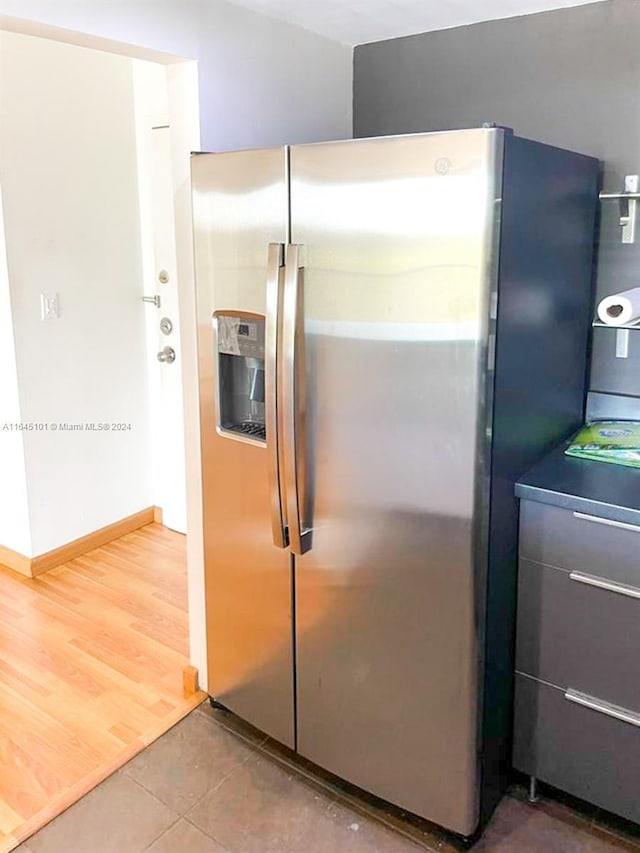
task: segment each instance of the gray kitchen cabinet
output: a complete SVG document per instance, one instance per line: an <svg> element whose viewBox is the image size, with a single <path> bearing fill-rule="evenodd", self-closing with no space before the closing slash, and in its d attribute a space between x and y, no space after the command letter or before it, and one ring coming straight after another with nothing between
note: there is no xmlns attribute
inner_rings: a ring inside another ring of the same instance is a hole
<svg viewBox="0 0 640 853"><path fill-rule="evenodd" d="M636 588L609 583L604 573L598 576L536 563L521 558L519 562L517 640L517 671L551 684L574 689L590 695L605 697L615 704L640 710L640 597L640 565L638 569L638 580Z"/></svg>
<svg viewBox="0 0 640 853"><path fill-rule="evenodd" d="M520 500L520 524L513 765L518 770L640 824L640 471L564 456L562 446L519 481L515 491Z"/></svg>
<svg viewBox="0 0 640 853"><path fill-rule="evenodd" d="M516 677L515 706L516 736L514 740L513 762L515 767L525 773L626 818L640 823L640 730L637 726L567 700L563 689L517 673Z"/></svg>

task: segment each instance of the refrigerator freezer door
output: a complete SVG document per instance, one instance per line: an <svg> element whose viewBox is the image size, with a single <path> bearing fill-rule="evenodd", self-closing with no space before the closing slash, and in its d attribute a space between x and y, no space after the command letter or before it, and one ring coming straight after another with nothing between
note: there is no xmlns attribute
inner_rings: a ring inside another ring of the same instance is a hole
<svg viewBox="0 0 640 853"><path fill-rule="evenodd" d="M197 294L205 560L209 693L218 701L266 733L293 748L295 742L294 723L291 555L274 544L277 477L272 472L274 430L269 428L269 399L274 394L272 353L267 351L265 386L267 417L267 443L219 433L218 376L214 311L267 315L267 283L270 278L270 312L278 307L273 295L274 260L279 254L270 244L286 244L288 236L287 150L270 150L194 156L192 163L193 200ZM267 323L268 337L273 324Z"/></svg>
<svg viewBox="0 0 640 853"><path fill-rule="evenodd" d="M477 711L479 694L482 567L484 465L490 384L487 369L503 134L497 129L291 147L292 242L303 245L306 388L307 527L311 528L311 550L296 560L298 747L303 756L372 793L460 833L473 833L478 819Z"/></svg>

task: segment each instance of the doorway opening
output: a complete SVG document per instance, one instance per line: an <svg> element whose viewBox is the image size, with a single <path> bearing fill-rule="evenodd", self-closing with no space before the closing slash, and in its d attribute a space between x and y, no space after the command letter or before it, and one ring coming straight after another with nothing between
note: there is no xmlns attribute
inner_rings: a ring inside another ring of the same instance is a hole
<svg viewBox="0 0 640 853"><path fill-rule="evenodd" d="M204 617L201 613L198 479L185 486L185 440L192 448L199 443L188 152L200 147L196 63L57 29L0 19L0 200L0 354L8 367L0 379L0 607L0 849L11 849L156 738L204 698L193 686L183 696L183 672L194 664L204 677Z"/></svg>

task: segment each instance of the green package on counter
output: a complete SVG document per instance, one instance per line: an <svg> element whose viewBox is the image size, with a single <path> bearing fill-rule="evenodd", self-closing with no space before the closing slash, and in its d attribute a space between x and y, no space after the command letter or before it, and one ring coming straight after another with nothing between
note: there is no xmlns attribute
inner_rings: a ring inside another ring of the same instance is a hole
<svg viewBox="0 0 640 853"><path fill-rule="evenodd" d="M640 421L595 421L585 425L574 438L565 452L567 455L599 461L640 468Z"/></svg>

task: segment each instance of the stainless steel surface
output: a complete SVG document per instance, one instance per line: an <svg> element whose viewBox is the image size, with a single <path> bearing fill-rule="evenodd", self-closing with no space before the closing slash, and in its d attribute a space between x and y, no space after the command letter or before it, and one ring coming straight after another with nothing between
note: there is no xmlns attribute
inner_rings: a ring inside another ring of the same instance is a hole
<svg viewBox="0 0 640 853"><path fill-rule="evenodd" d="M533 804L539 802L539 797L537 793L537 778L534 776L530 776L529 783L528 801Z"/></svg>
<svg viewBox="0 0 640 853"><path fill-rule="evenodd" d="M174 349L169 346L165 346L162 350L157 353L157 360L162 363L172 364L176 359L176 353Z"/></svg>
<svg viewBox="0 0 640 853"><path fill-rule="evenodd" d="M218 385L218 362L213 320L214 312L245 312L265 318L268 244L288 242L288 203L286 150L275 149L214 155L195 155L192 159L193 201L197 296L205 573L208 645L208 682L211 695L249 722L288 746L295 746L294 725L291 556L273 545L269 467L269 442L235 441L219 434L216 392Z"/></svg>
<svg viewBox="0 0 640 853"><path fill-rule="evenodd" d="M604 701L572 689L568 689L564 694L565 699L611 717L636 726L640 727L640 714L613 704Z"/></svg>
<svg viewBox="0 0 640 853"><path fill-rule="evenodd" d="M273 542L276 547L283 548L287 546L286 521L283 487L280 476L280 441L278 424L279 420L280 397L278 378L278 360L279 322L281 298L281 288L284 265L284 246L281 242L269 244L266 292L265 377L265 387L266 397L265 404L266 426L268 440L270 501Z"/></svg>
<svg viewBox="0 0 640 853"><path fill-rule="evenodd" d="M476 547L487 536L479 500L488 473L482 451L489 437L485 418L492 255L500 190L501 131L481 130L291 148L292 242L304 244L304 322L307 393L307 519L313 531L313 548L296 562L299 752L320 765L379 796L465 835L475 830L478 813L478 743L480 592Z"/></svg>
<svg viewBox="0 0 640 853"><path fill-rule="evenodd" d="M606 526L629 530L640 534L640 526L610 519L574 511L573 514L574 518L581 520Z"/></svg>
<svg viewBox="0 0 640 853"><path fill-rule="evenodd" d="M303 555L311 546L311 532L305 525L306 508L305 503L307 461L306 444L306 397L303 308L304 271L301 264L302 247L298 245L289 245L286 252L285 279L283 300L282 349L283 427L284 468L289 541L292 552L296 555Z"/></svg>
<svg viewBox="0 0 640 853"><path fill-rule="evenodd" d="M160 328L161 332L165 335L170 335L173 330L173 324L170 318L166 317L163 317L160 322Z"/></svg>
<svg viewBox="0 0 640 853"><path fill-rule="evenodd" d="M155 305L155 307L160 308L161 306L161 298L158 294L153 296L142 296L141 299L144 303L149 303Z"/></svg>
<svg viewBox="0 0 640 853"><path fill-rule="evenodd" d="M633 598L640 599L640 588L633 587L623 584L615 582L599 577L579 572L573 571L568 574L571 580L587 585L592 586L608 591L624 595Z"/></svg>

